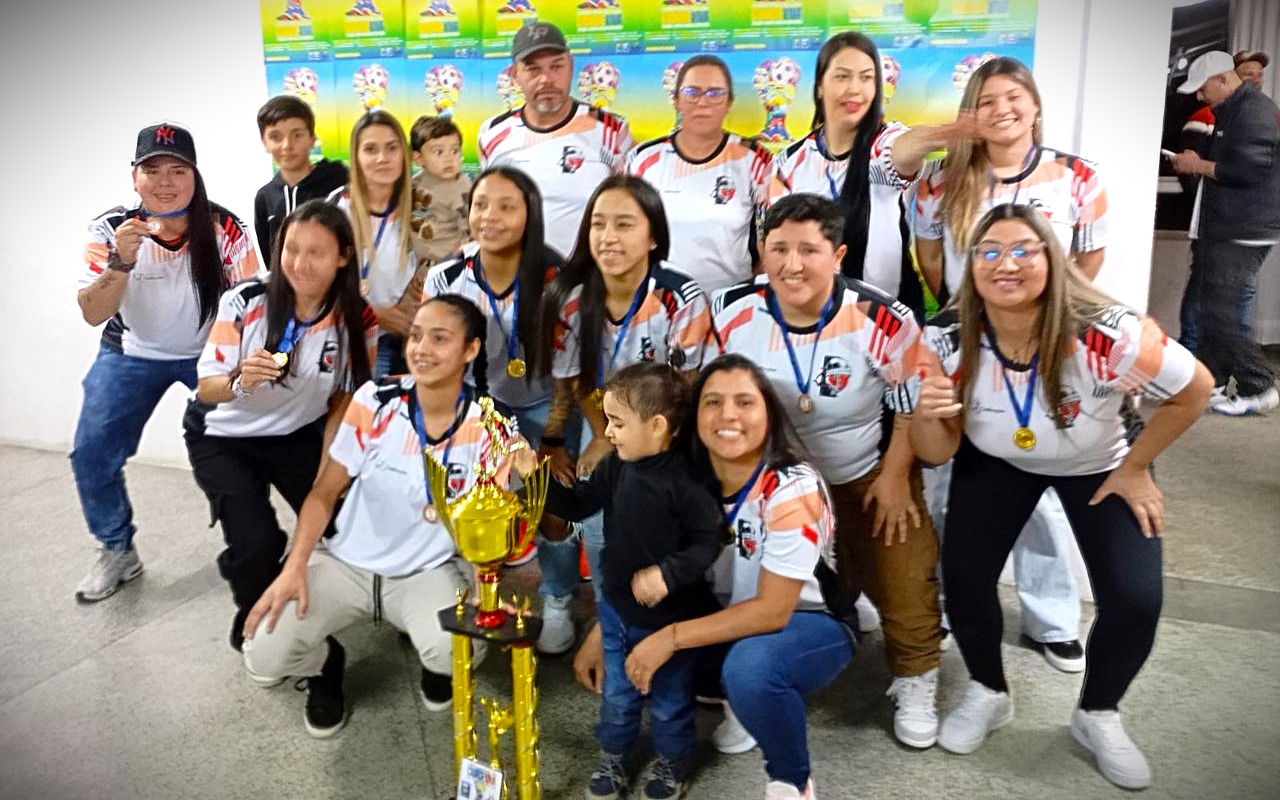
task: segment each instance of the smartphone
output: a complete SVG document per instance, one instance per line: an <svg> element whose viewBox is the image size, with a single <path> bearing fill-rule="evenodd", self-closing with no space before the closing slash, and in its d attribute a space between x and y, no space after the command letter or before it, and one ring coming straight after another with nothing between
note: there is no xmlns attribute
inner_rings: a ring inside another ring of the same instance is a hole
<svg viewBox="0 0 1280 800"><path fill-rule="evenodd" d="M1161 148L1160 151L1163 156L1167 158L1173 158L1176 154L1172 151L1167 149Z"/></svg>

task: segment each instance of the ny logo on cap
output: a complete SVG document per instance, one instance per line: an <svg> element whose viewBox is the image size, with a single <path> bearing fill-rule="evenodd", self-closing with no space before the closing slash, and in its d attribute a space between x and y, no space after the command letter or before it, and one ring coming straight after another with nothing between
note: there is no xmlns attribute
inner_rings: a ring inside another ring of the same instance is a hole
<svg viewBox="0 0 1280 800"><path fill-rule="evenodd" d="M155 130L155 142L158 144L173 145L175 133L173 128L162 125Z"/></svg>
<svg viewBox="0 0 1280 800"><path fill-rule="evenodd" d="M530 38L535 41L545 37L549 30L547 26L543 25L535 25L530 27L529 34Z"/></svg>

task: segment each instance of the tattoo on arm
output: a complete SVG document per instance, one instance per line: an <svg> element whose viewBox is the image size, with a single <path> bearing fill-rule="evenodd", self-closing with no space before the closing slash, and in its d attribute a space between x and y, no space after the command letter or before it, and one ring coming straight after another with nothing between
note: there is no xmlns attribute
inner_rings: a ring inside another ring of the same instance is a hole
<svg viewBox="0 0 1280 800"><path fill-rule="evenodd" d="M561 379L554 382L551 404L544 428L544 436L560 437L564 435L564 429L574 405L574 381Z"/></svg>

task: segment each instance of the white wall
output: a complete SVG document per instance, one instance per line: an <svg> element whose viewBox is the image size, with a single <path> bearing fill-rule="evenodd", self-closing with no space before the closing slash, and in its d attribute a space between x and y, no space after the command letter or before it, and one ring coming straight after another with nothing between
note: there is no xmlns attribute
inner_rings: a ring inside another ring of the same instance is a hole
<svg viewBox="0 0 1280 800"><path fill-rule="evenodd" d="M7 4L0 36L0 66L9 77L0 99L11 112L0 134L9 182L0 200L0 249L7 291L0 298L0 312L9 334L0 345L0 440L68 450L81 398L78 384L95 353L98 332L82 322L74 298L85 222L112 205L133 202L128 169L138 128L166 117L191 126L211 198L249 218L255 191L270 175L258 138L253 116L266 95L257 0L177 1L162 5L134 0L78 5L75 25L62 26L56 51L49 50L48 14L35 4ZM1150 262L1157 160L1170 16L1169 1L1040 0L1035 73L1045 101L1046 142L1098 161L1108 183L1111 239L1100 283L1127 303L1145 308ZM179 428L183 394L175 387L165 399L144 436L138 457L152 461L185 464Z"/></svg>

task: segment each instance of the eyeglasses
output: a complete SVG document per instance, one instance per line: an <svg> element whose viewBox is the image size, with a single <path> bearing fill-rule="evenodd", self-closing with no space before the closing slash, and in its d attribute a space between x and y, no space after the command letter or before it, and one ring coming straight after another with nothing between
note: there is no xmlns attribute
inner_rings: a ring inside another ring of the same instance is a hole
<svg viewBox="0 0 1280 800"><path fill-rule="evenodd" d="M999 246L992 244L980 244L973 247L971 253L975 266L983 266L989 268L994 268L998 266L1009 256L1018 267L1029 267L1034 265L1037 257L1044 252L1046 245L1041 241L1023 241L1004 246Z"/></svg>
<svg viewBox="0 0 1280 800"><path fill-rule="evenodd" d="M690 86L685 86L680 88L678 92L679 96L690 103L695 103L704 98L709 105L718 105L726 101L729 96L729 89L716 87L706 89Z"/></svg>

